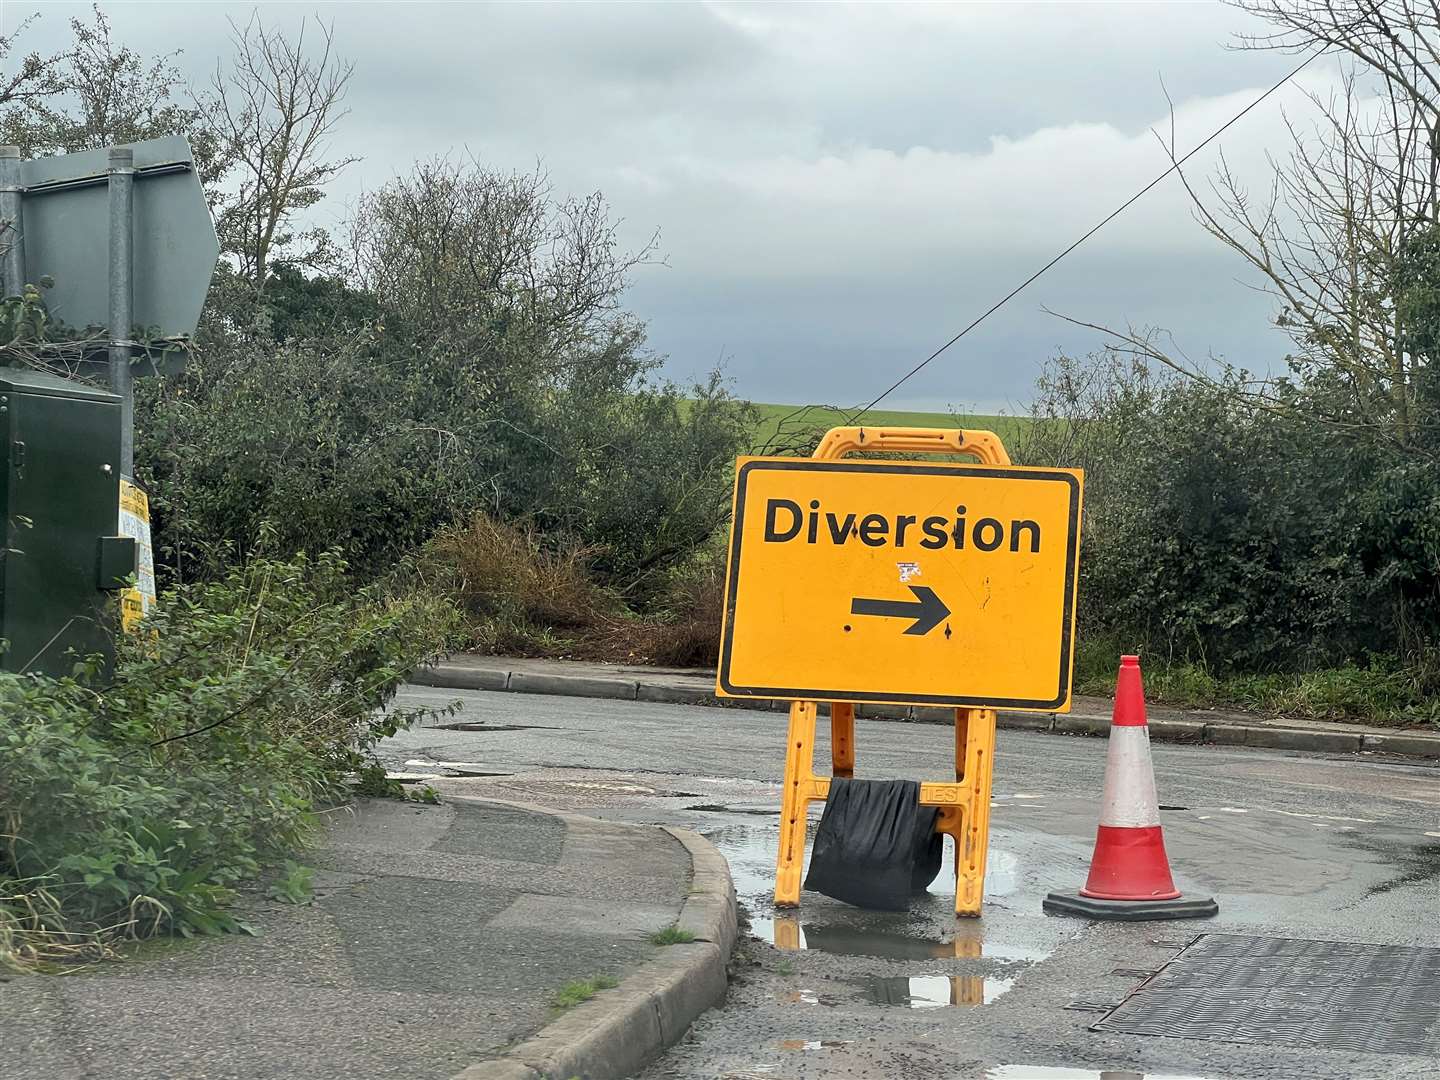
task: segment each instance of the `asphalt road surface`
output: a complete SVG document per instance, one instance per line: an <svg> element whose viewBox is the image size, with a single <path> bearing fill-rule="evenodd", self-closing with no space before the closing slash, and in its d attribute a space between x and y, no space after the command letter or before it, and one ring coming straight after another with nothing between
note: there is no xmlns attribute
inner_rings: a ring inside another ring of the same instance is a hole
<svg viewBox="0 0 1440 1080"><path fill-rule="evenodd" d="M1209 1038L1125 1033L1091 1026L1200 934L1440 948L1440 768L1369 755L1340 756L1156 744L1154 758L1167 843L1178 886L1188 895L1214 895L1222 911L1214 920L1096 924L1041 914L1044 893L1080 886L1087 870L1104 773L1105 740L1002 731L998 741L985 910L978 921L953 918L948 868L909 913L868 913L807 892L798 911L777 913L770 902L784 746L784 714L615 701L413 688L402 692L405 705L461 701L461 711L384 743L381 754L393 768L438 775L436 788L535 803L612 819L681 825L705 833L726 853L751 925L735 959L729 1001L696 1024L688 1038L645 1072L646 1080L828 1077L1164 1080L1429 1078L1440 1064L1440 953L1411 952L1404 972L1364 958L1314 992L1358 1001L1346 1036L1305 1025L1298 1034L1247 1022L1254 990L1192 990L1179 1015L1216 1018ZM856 777L939 779L951 774L952 737L947 727L859 721ZM816 763L829 760L822 719ZM1282 976L1297 963L1277 958L1269 971Z"/></svg>

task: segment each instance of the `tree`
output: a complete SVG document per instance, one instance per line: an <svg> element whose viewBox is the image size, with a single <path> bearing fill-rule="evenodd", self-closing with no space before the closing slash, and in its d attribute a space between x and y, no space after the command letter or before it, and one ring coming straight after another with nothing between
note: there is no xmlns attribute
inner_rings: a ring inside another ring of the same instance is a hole
<svg viewBox="0 0 1440 1080"><path fill-rule="evenodd" d="M233 194L222 203L216 220L223 250L235 259L241 276L257 294L263 292L275 262L314 269L327 266L330 253L327 233L320 229L297 230L296 216L322 199L325 186L357 157L329 157L328 141L347 112L342 105L354 66L333 55L333 28L317 22L320 45L313 56L306 42L308 22L290 34L267 28L256 12L244 26L231 22L234 54L229 69L218 67L212 82L211 122L234 159Z"/></svg>
<svg viewBox="0 0 1440 1080"><path fill-rule="evenodd" d="M1343 52L1390 85L1388 97L1408 100L1415 115L1428 120L1422 129L1433 152L1440 144L1440 128L1435 121L1440 115L1440 10L1434 3L1411 0L1230 0L1234 6L1271 24L1274 29L1266 33L1241 35L1240 42L1243 48L1297 52L1321 50Z"/></svg>
<svg viewBox="0 0 1440 1080"><path fill-rule="evenodd" d="M205 104L189 100L186 85L174 62L178 50L149 60L113 39L109 20L96 5L92 24L75 17L69 21L74 40L69 50L54 58L52 92L32 97L0 114L0 140L19 146L24 157L56 155L181 133L189 137L203 182L214 184L227 168L216 139L206 122Z"/></svg>
<svg viewBox="0 0 1440 1080"><path fill-rule="evenodd" d="M1275 32L1242 38L1241 48L1336 52L1347 59L1338 91L1326 96L1310 95L1316 118L1306 124L1288 118L1289 152L1273 159L1269 189L1254 195L1223 159L1209 186L1198 184L1184 169L1179 172L1201 225L1236 254L1259 276L1260 288L1276 298L1275 323L1293 343L1283 384L1297 380L1313 392L1296 397L1271 378L1227 381L1251 406L1304 411L1308 418L1360 437L1412 449L1423 442L1420 429L1434 421L1418 409L1416 379L1426 360L1408 348L1398 320L1394 288L1401 251L1440 220L1440 10L1408 2L1373 3L1369 0L1235 0L1238 6L1272 23ZM1095 327L1110 333L1120 347L1218 387L1213 364L1194 362L1171 342L1153 333ZM1175 161L1173 135L1164 144Z"/></svg>
<svg viewBox="0 0 1440 1080"><path fill-rule="evenodd" d="M353 266L358 281L409 327L423 327L432 342L466 354L471 361L488 354L492 367L521 362L533 378L556 379L582 365L619 364L627 381L643 367L636 350L643 335L637 323L621 309L620 298L633 268L653 257L655 238L636 251L623 251L603 197L597 192L581 198L555 199L543 172L509 173L489 169L476 161L442 157L420 162L410 172L361 199L350 225ZM523 349L504 348L523 340Z"/></svg>
<svg viewBox="0 0 1440 1080"><path fill-rule="evenodd" d="M595 566L612 583L626 589L673 562L711 534L728 511L727 465L745 445L754 419L715 379L685 392L651 377L660 359L645 350L644 325L623 308L623 293L633 269L654 256L654 237L635 250L625 250L601 194L558 199L543 172L508 173L469 159L429 159L359 201L350 224L354 279L383 306L387 364L407 368L417 401L413 414L449 434L448 453L468 455L474 490L488 494L484 508L501 517L528 516L545 534L603 547Z"/></svg>
<svg viewBox="0 0 1440 1080"><path fill-rule="evenodd" d="M325 185L356 158L329 158L326 144L345 113L342 106L352 67L334 56L332 30L320 24L318 50L304 20L293 34L267 28L256 14L244 26L232 24L233 57L217 66L209 91L187 86L174 61L178 51L151 59L115 41L108 17L96 6L92 22L71 18L72 46L52 59L28 55L8 84L0 80L0 141L17 144L26 157L59 154L175 134L187 136L216 221L222 247L252 296L262 292L275 262L314 269L328 264L331 254L328 235L320 228L300 229L295 218L322 198ZM18 32L0 40L0 61L13 50Z"/></svg>
<svg viewBox="0 0 1440 1080"><path fill-rule="evenodd" d="M1431 230L1440 213L1440 8L1405 0L1238 0L1235 5L1270 23L1272 31L1241 37L1242 48L1301 52L1332 51L1349 58L1340 93L1326 100L1314 99L1320 119L1312 132L1291 125L1292 147L1288 160L1277 164L1270 199L1256 207L1226 168L1219 177L1220 207L1213 213L1191 188L1193 200L1207 228L1260 271L1279 304L1277 321L1297 345L1298 368L1346 388L1352 419L1377 427L1402 445L1416 439L1416 377L1423 360L1405 346L1394 296L1398 260L1415 237Z"/></svg>
<svg viewBox="0 0 1440 1080"><path fill-rule="evenodd" d="M1292 341L1286 374L1255 378L1225 363L1192 361L1171 339L1154 331L1101 329L1128 358L1159 362L1187 378L1158 398L1158 407L1099 429L1061 424L1054 431L1080 430L1087 445L1103 432L1132 441L1131 426L1152 441L1099 455L1110 487L1140 461L1144 499L1097 500L1098 505L1161 507L1163 512L1144 523L1132 511L1098 510L1090 522L1090 592L1123 613L1126 595L1140 595L1149 583L1183 582L1171 601L1156 593L1151 610L1167 610L1162 626L1191 626L1199 656L1229 656L1244 666L1303 656L1302 646L1334 658L1393 652L1412 666L1416 685L1435 686L1435 643L1440 640L1440 429L1440 156L1440 7L1403 0L1235 0L1236 5L1270 23L1271 31L1242 38L1240 47L1338 55L1343 79L1332 96L1313 95L1314 121L1288 121L1289 146L1274 159L1268 190L1254 196L1223 160L1209 187L1180 172L1200 223L1247 264L1276 302L1275 322ZM1285 598L1278 607L1233 601L1243 588L1256 598ZM1286 611L1305 611L1313 644L1305 645L1306 624L1287 620ZM1204 559L1207 539L1226 538ZM1172 556L1176 563L1157 573L1158 560ZM1196 575L1208 563L1210 586ZM1104 583L1106 561L1117 573Z"/></svg>
<svg viewBox="0 0 1440 1080"><path fill-rule="evenodd" d="M34 51L18 57L18 62L11 64L10 58L17 46L18 39L38 16L32 15L22 20L18 27L8 35L0 34L0 107L15 105L23 106L46 98L59 90L60 82L57 70L62 60L61 56L45 57Z"/></svg>

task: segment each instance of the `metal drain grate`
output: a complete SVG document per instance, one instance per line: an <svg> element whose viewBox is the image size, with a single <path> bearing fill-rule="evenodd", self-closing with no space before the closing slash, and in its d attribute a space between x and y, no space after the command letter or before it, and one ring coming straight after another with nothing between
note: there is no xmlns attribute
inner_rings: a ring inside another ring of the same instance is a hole
<svg viewBox="0 0 1440 1080"><path fill-rule="evenodd" d="M1093 1026L1093 1030L1241 1043L1266 1043L1373 1053L1440 1054L1440 949L1207 933L1199 937Z"/></svg>

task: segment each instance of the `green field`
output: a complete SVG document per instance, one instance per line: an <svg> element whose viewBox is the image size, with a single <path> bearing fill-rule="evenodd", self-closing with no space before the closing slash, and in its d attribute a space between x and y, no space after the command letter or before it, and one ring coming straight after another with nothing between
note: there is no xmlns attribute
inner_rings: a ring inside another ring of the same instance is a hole
<svg viewBox="0 0 1440 1080"><path fill-rule="evenodd" d="M811 406L754 402L754 406L760 413L754 444L757 450L776 443L777 435L783 442L802 435L807 431L847 425L849 412L829 406ZM859 422L867 426L898 426L983 429L995 432L1008 447L1030 418L992 414L960 414L876 409L867 413Z"/></svg>

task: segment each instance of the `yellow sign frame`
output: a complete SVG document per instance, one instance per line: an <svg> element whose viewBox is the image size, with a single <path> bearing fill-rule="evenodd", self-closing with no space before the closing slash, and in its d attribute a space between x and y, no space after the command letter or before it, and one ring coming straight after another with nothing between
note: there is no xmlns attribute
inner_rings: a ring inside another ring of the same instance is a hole
<svg viewBox="0 0 1440 1080"><path fill-rule="evenodd" d="M995 709L964 706L955 708L954 741L954 782L921 782L919 803L938 808L936 831L950 835L955 843L956 916L979 917L983 898L996 735ZM815 731L819 708L815 700L795 700L790 707L774 899L778 909L797 907L800 899L809 803L827 800L832 779L814 772ZM999 438L993 432L905 428L835 428L826 435L813 457L834 459L857 450L896 451L974 455L985 467L1008 467L1011 461ZM855 765L855 706L853 701L830 702L832 777L852 777ZM1073 647L1073 589L1066 621ZM1065 667L1067 706L1070 667ZM1078 558L1078 550L1071 555L1072 568Z"/></svg>

